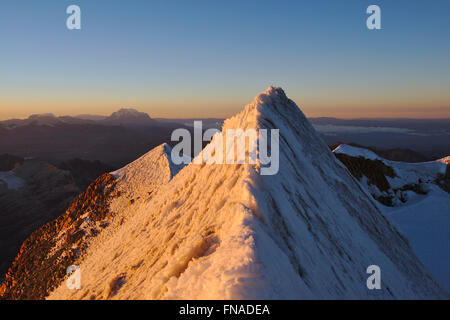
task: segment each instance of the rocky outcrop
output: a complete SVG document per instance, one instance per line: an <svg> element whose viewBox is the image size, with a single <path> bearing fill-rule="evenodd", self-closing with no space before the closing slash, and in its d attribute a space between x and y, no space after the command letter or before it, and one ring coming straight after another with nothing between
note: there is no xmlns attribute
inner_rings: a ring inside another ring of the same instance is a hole
<svg viewBox="0 0 450 320"><path fill-rule="evenodd" d="M3 280L5 274L19 250L21 245L31 233L48 222L53 220L66 210L69 204L82 190L77 187L70 172L61 170L47 162L36 160L26 160L23 164L17 167L13 170L14 176L23 180L23 187L16 189L0 188L0 284Z"/></svg>
<svg viewBox="0 0 450 320"><path fill-rule="evenodd" d="M106 221L112 214L109 210L108 204L112 197L117 196L115 190L116 180L111 174L103 174L92 183L85 192L76 198L65 212L56 219L46 224L32 233L22 245L19 252L8 271L4 281L0 287L0 299L42 299L65 278L67 267L75 263L79 257L83 255L89 243L89 239L96 236L100 229L109 225Z"/></svg>
<svg viewBox="0 0 450 320"><path fill-rule="evenodd" d="M0 180L0 206L1 210L0 219L0 283L4 280L4 276L23 243L31 233L48 222L55 219L68 208L69 204L97 178L106 172L113 171L110 167L99 161L89 161L78 159L69 160L56 165L36 159L29 159L25 160L19 157L4 155L0 157L0 167L3 163L3 169L9 170L13 169L14 176L23 181L23 186L16 189L7 188Z"/></svg>
<svg viewBox="0 0 450 320"><path fill-rule="evenodd" d="M411 171L411 164L406 163L402 164L378 159L371 159L361 156L350 155L343 153L334 152L335 156L344 164L354 177L355 177L361 182L369 187L369 191L376 200L386 206L394 206L399 203L403 203L407 201L411 192L422 195L427 194L431 184L437 185L445 191L450 193L450 172L449 167L447 164L445 173L427 171L426 166L430 167L434 163L430 162L421 164L419 163L415 164L417 172L410 171L409 173L404 173L407 165ZM401 166L404 177L397 175L393 165ZM396 180L393 186L388 181ZM420 172L419 166L422 166L422 176ZM410 178L416 175L416 180Z"/></svg>
<svg viewBox="0 0 450 320"><path fill-rule="evenodd" d="M354 177L361 179L363 175L367 177L369 184L376 185L380 191L387 191L390 187L389 183L386 178L386 176L393 178L395 177L395 173L393 169L385 164L379 160L374 160L366 159L362 157L352 157L345 154L335 154L338 159L346 166Z"/></svg>

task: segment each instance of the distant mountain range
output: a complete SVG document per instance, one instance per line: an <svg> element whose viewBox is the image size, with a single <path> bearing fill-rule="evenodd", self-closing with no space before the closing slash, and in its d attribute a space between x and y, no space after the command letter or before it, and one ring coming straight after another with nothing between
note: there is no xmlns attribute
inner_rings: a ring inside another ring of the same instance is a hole
<svg viewBox="0 0 450 320"><path fill-rule="evenodd" d="M152 148L162 143L170 141L171 134L175 128L191 128L179 123L168 121L159 121L151 118L148 114L132 109L122 109L106 117L83 115L78 117L64 116L57 117L52 114L33 115L25 119L13 119L0 122L0 152L13 154L24 158L31 157L53 162L58 162L74 158L79 158L89 160L99 160L117 168L137 158Z"/></svg>
<svg viewBox="0 0 450 320"><path fill-rule="evenodd" d="M0 121L0 126L3 126L3 128L11 130L16 128L30 125L41 126L51 126L67 124L92 124L113 125L136 126L156 125L158 122L150 118L148 114L129 108L123 108L107 116L90 115L68 116L60 116L58 117L51 113L37 114L32 115L25 119L13 119L2 121Z"/></svg>
<svg viewBox="0 0 450 320"><path fill-rule="evenodd" d="M73 158L102 161L114 167L120 167L142 155L148 150L162 143L172 144L170 140L171 133L177 128L186 128L193 131L194 118L180 118L174 119L152 118L147 114L134 109L123 108L107 116L85 114L76 116L56 116L52 114L42 114L32 115L26 119L13 119L0 121L0 152L26 157L38 157L50 161L61 161ZM328 145L343 143L369 147L385 159L413 162L427 161L443 157L450 154L450 119L340 119L323 117L308 119ZM203 129L222 127L224 119L217 118L202 119Z"/></svg>

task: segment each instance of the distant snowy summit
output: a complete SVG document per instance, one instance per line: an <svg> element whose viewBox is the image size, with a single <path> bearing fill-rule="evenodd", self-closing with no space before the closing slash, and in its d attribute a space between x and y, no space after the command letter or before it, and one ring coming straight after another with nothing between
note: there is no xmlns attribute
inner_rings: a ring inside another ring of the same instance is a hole
<svg viewBox="0 0 450 320"><path fill-rule="evenodd" d="M52 113L34 114L25 119L13 119L0 121L0 126L10 130L21 127L33 125L50 127L77 124L94 124L109 125L132 126L140 126L153 125L159 122L152 119L147 113L138 111L131 108L123 108L107 116L90 115L68 116L56 116ZM164 125L162 122L160 125Z"/></svg>
<svg viewBox="0 0 450 320"><path fill-rule="evenodd" d="M7 129L11 129L27 125L50 126L50 127L55 125L61 123L61 120L52 113L45 113L43 114L35 114L31 115L26 119L20 120L22 119L13 119L0 122L0 124L3 124Z"/></svg>
<svg viewBox="0 0 450 320"><path fill-rule="evenodd" d="M288 98L281 88L271 87L258 96L237 115L225 121L223 129L279 129L279 172L272 176L259 175L259 164L189 164L182 168L174 166L169 155L170 148L163 145L122 169L105 176L91 186L57 222L36 232L32 241L28 241L16 260L0 290L1 297L65 299L349 299L448 298L448 294L440 287L413 253L408 242L387 219L373 198L336 158L294 102ZM81 290L72 290L67 285L65 271L69 265L77 265L81 274ZM381 268L381 282L379 290L367 284L373 265ZM33 270L24 265L36 260L41 261ZM32 270L27 276L19 271Z"/></svg>
<svg viewBox="0 0 450 320"><path fill-rule="evenodd" d="M154 122L151 118L147 113L141 112L131 108L123 108L113 113L108 117L101 121L109 124L132 125L146 125L150 124Z"/></svg>

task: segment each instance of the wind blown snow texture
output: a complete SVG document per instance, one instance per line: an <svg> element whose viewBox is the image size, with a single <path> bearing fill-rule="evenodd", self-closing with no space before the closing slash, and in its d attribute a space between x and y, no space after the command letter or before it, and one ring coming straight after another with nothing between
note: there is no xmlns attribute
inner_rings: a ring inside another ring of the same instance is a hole
<svg viewBox="0 0 450 320"><path fill-rule="evenodd" d="M288 99L280 88L271 88L259 95L236 116L226 121L223 128L280 129L280 172L274 176L260 176L258 165L187 165L170 181L161 185L150 196L140 193L140 183L152 168L146 168L140 177L138 169L133 179L136 187L130 189L129 197L146 199L128 208L130 216L121 224L95 239L80 267L82 274L82 290L69 291L64 283L50 295L50 299L249 299L356 298L438 298L446 296L412 252L407 242L389 222L371 197L336 159L296 105ZM366 286L366 268L373 264L380 265L382 272L382 290L368 290Z"/></svg>

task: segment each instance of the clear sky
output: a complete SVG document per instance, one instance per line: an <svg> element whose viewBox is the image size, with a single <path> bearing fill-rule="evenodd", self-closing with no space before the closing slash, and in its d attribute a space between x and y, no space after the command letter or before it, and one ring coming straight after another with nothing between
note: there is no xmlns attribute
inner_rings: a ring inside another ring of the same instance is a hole
<svg viewBox="0 0 450 320"><path fill-rule="evenodd" d="M367 117L450 117L450 1L402 0L376 1L355 0L267 1L236 1L66 0L0 0L0 118L25 117L32 113L52 112L58 115L95 114L108 114L122 107L132 107L147 112L153 117L227 117L237 112L257 94L271 85L280 85L308 116L329 116L346 118ZM66 7L72 4L80 5L82 13L82 29L69 31L66 27ZM371 31L366 28L366 9L371 3L381 6L382 30Z"/></svg>

